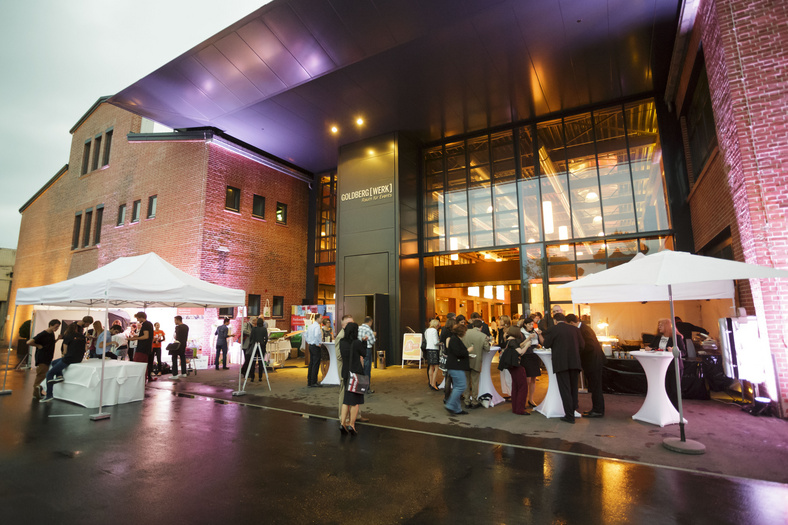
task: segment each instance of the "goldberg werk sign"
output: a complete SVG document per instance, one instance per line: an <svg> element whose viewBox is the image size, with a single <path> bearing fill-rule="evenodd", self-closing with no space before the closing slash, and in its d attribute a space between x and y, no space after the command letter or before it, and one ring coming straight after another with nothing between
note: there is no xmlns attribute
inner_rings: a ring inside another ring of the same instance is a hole
<svg viewBox="0 0 788 525"><path fill-rule="evenodd" d="M352 201L360 199L360 202L364 203L388 199L393 197L393 183L382 185L374 186L354 191L343 193L340 198L342 202Z"/></svg>

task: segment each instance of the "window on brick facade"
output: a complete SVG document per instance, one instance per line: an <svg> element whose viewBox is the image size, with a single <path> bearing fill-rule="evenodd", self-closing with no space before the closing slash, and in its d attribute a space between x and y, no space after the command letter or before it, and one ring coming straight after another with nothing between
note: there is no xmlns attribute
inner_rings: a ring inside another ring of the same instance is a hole
<svg viewBox="0 0 788 525"><path fill-rule="evenodd" d="M91 140L89 140L84 143L83 154L81 174L84 175L88 172L90 159Z"/></svg>
<svg viewBox="0 0 788 525"><path fill-rule="evenodd" d="M93 212L93 209L88 209L85 213L84 229L83 233L82 246L86 247L90 245L91 231Z"/></svg>
<svg viewBox="0 0 788 525"><path fill-rule="evenodd" d="M99 166L100 154L102 139L101 135L94 138L93 155L92 170L96 170Z"/></svg>
<svg viewBox="0 0 788 525"><path fill-rule="evenodd" d="M118 211L117 221L116 226L120 226L124 225L126 216L126 206L127 205L123 204L119 206Z"/></svg>
<svg viewBox="0 0 788 525"><path fill-rule="evenodd" d="M81 222L82 216L81 211L75 214L72 238L72 243L71 250L77 249L79 245L80 233Z"/></svg>
<svg viewBox="0 0 788 525"><path fill-rule="evenodd" d="M265 198L259 195L254 194L253 199L253 207L252 216L259 218L264 219L265 213Z"/></svg>
<svg viewBox="0 0 788 525"><path fill-rule="evenodd" d="M718 144L707 74L703 54L700 53L693 73L690 79L688 90L688 103L682 117L683 125L688 151L690 185L694 184L694 182L701 173L711 153Z"/></svg>
<svg viewBox="0 0 788 525"><path fill-rule="evenodd" d="M248 303L247 314L250 316L260 316L260 307L261 295L249 294L248 297Z"/></svg>
<svg viewBox="0 0 788 525"><path fill-rule="evenodd" d="M279 202L277 202L276 213L276 222L280 224L287 224L287 205Z"/></svg>
<svg viewBox="0 0 788 525"><path fill-rule="evenodd" d="M132 209L132 216L130 222L135 223L139 222L140 218L141 210L141 200L137 200L133 202Z"/></svg>
<svg viewBox="0 0 788 525"><path fill-rule="evenodd" d="M273 296L272 312L271 315L274 318L282 318L284 310L284 296Z"/></svg>
<svg viewBox="0 0 788 525"><path fill-rule="evenodd" d="M238 212L240 211L240 202L241 190L235 187L227 186L226 189L226 196L225 207L226 209Z"/></svg>
<svg viewBox="0 0 788 525"><path fill-rule="evenodd" d="M150 219L154 218L156 216L157 200L157 195L149 196L148 205L147 218Z"/></svg>
<svg viewBox="0 0 788 525"><path fill-rule="evenodd" d="M234 308L230 307L231 308L220 308L218 313L219 317L230 317L230 318L234 317Z"/></svg>
<svg viewBox="0 0 788 525"><path fill-rule="evenodd" d="M94 245L100 244L101 235L101 231L103 219L103 205L101 205L96 207L96 221L94 239Z"/></svg>
<svg viewBox="0 0 788 525"><path fill-rule="evenodd" d="M111 129L105 132L104 145L104 149L102 161L102 166L108 166L109 164L111 148L112 144L113 130Z"/></svg>

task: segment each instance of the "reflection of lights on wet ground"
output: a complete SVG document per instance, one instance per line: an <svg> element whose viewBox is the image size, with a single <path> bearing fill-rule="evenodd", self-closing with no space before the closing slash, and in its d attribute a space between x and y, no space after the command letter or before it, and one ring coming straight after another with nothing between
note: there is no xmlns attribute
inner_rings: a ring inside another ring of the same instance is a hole
<svg viewBox="0 0 788 525"><path fill-rule="evenodd" d="M613 523L625 521L631 516L633 500L632 490L627 490L631 482L630 467L622 463L607 461L596 462L600 480L602 500L602 509L603 523Z"/></svg>

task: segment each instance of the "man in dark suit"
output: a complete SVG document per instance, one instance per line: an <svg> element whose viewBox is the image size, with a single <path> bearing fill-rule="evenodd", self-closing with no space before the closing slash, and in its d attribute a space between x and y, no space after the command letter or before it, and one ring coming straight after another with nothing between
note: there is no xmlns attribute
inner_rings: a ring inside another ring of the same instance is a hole
<svg viewBox="0 0 788 525"><path fill-rule="evenodd" d="M588 390L591 395L592 401L592 409L582 414L585 417L597 418L604 416L605 409L602 388L602 371L606 358L595 333L591 327L579 320L575 314L570 314L565 317L567 323L579 329L584 342L584 348L580 352L580 357L583 371L585 375L588 385Z"/></svg>
<svg viewBox="0 0 788 525"><path fill-rule="evenodd" d="M553 312L553 319L556 324L543 335L543 347L552 349L552 362L565 412L564 416L560 419L565 422L575 424L575 419L574 413L578 405L578 376L581 369L580 352L585 345L579 329L566 323L566 318L564 314L559 312Z"/></svg>

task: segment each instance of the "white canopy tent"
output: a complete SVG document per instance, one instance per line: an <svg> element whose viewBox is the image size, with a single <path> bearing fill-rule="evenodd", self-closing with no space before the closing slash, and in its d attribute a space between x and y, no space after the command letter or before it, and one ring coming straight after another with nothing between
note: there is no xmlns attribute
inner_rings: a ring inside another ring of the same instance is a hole
<svg viewBox="0 0 788 525"><path fill-rule="evenodd" d="M668 250L644 256L638 255L629 262L560 286L571 289L573 303L613 302L670 301L670 319L674 319L674 300L733 298L733 280L764 278L788 278L788 271L733 261ZM681 399L679 369L676 365L680 429L681 434L680 443L668 438L663 442L668 449L687 453L684 431L683 408ZM673 338L676 339L676 328L673 322ZM674 348L673 353L678 360L678 349Z"/></svg>
<svg viewBox="0 0 788 525"><path fill-rule="evenodd" d="M205 282L182 271L152 252L143 255L120 258L104 266L86 274L54 284L17 290L15 305L85 306L102 308L107 312L109 308L194 307L212 308L243 307L247 296L244 291ZM101 406L97 419L110 416L101 412ZM16 307L12 324L12 334L16 316ZM2 393L11 393L3 388ZM9 342L9 354L12 349Z"/></svg>

